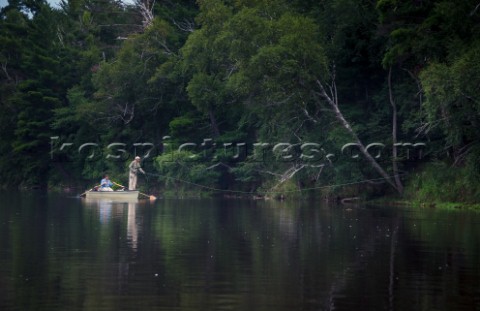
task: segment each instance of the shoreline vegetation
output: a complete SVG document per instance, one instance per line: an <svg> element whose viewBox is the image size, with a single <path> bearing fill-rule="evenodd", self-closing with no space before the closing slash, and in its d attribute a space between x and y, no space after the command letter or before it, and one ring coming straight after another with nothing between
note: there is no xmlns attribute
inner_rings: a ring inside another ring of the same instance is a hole
<svg viewBox="0 0 480 311"><path fill-rule="evenodd" d="M234 195L222 193L217 193L197 191L164 191L155 189L151 192L163 199L196 199L207 198L242 199L267 201L274 200L272 201L288 202L302 200L317 200L319 203L336 206L343 206L346 208L351 208L360 205L373 205L387 207L408 207L427 208L451 210L480 210L480 203L470 202L440 201L435 199L431 200L419 199L418 197L400 198L396 195L386 196L379 198L365 198L360 196L350 197L342 197L338 195L331 195L319 194L313 197L308 195L304 196L298 195L293 196L280 194L278 195L250 194ZM77 194L86 189L79 186L74 187L68 186L60 186L56 187L50 187L47 191L53 193L66 193ZM30 188L26 189L19 189L16 191L25 191L40 190L37 188Z"/></svg>
<svg viewBox="0 0 480 311"><path fill-rule="evenodd" d="M232 191L206 191L181 188L175 189L163 189L159 183L145 190L146 184L142 185L140 190L155 193L166 199L171 198L187 199L198 198L216 198L284 201L305 200L315 200L327 204L349 207L361 204L388 206L411 206L421 208L436 208L450 210L460 209L475 210L480 210L480 203L470 199L473 195L465 195L470 191L479 191L462 183L465 174L460 171L453 175L439 177L438 164L434 165L430 164L418 172L406 182L406 191L402 196L392 193L380 196L373 193L371 188L361 186L351 187L341 187L332 191L316 190L298 190L297 185L288 184L283 188L287 191L278 190L275 194L271 192L239 193ZM78 184L69 186L58 185L47 188L49 192L61 192L76 193L85 189ZM33 190L31 188L21 190Z"/></svg>
<svg viewBox="0 0 480 311"><path fill-rule="evenodd" d="M365 201L410 202L423 207L478 207L480 199L480 11L477 0L456 1L336 0L316 1L280 0L190 0L160 2L144 0L129 4L114 0L64 0L57 8L42 0L29 1L19 0L0 8L0 171L2 188L58 190L65 184L86 190L106 172L125 184L128 163L137 155L149 159L141 165L150 174L139 180L143 191L178 197L219 195L285 200L311 198L343 204Z"/></svg>

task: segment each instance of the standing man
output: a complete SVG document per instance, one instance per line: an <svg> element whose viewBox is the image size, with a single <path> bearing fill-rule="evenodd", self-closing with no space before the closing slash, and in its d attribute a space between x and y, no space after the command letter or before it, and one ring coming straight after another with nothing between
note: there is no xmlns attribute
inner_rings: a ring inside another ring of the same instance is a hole
<svg viewBox="0 0 480 311"><path fill-rule="evenodd" d="M136 190L138 173L139 171L145 175L145 171L141 168L140 160L142 159L138 156L136 156L134 160L130 163L129 168L129 190Z"/></svg>

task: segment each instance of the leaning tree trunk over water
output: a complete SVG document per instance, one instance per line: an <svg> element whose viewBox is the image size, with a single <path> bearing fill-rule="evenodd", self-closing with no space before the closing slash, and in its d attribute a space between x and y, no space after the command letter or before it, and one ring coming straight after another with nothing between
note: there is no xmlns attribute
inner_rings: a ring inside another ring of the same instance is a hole
<svg viewBox="0 0 480 311"><path fill-rule="evenodd" d="M340 121L341 125L349 132L354 139L360 150L362 154L373 168L387 181L390 186L391 186L400 193L401 193L396 184L388 174L378 163L370 154L363 143L353 129L350 124L345 118L343 114L339 108L337 90L335 80L335 75L332 78L332 83L329 87L330 93L332 95L328 95L324 87L322 82L318 79L316 81L320 91L315 94L317 94L326 100L330 107L332 108L336 118Z"/></svg>

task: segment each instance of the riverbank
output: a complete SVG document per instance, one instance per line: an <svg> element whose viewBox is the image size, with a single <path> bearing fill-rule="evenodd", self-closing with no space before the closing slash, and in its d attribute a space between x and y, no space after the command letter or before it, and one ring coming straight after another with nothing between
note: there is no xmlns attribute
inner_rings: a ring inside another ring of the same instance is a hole
<svg viewBox="0 0 480 311"><path fill-rule="evenodd" d="M480 211L480 203L449 202L431 201L408 200L396 197L387 197L385 198L379 198L371 200L367 200L362 202L363 203L371 205L376 205L396 207L397 206L407 206L421 208L427 208L449 210L476 210Z"/></svg>
<svg viewBox="0 0 480 311"><path fill-rule="evenodd" d="M405 185L405 191L401 200L417 206L447 209L457 209L461 208L476 209L480 210L480 189L476 175L469 167L455 167L443 162L431 162L410 175Z"/></svg>
<svg viewBox="0 0 480 311"><path fill-rule="evenodd" d="M272 181L266 183L254 191L243 188L229 189L219 189L222 187L204 187L200 188L193 185L184 185L173 188L164 188L157 182L141 182L140 191L165 198L202 198L213 197L238 198L258 200L315 200L332 204L356 204L360 203L375 204L381 204L385 206L394 206L405 205L423 208L458 209L471 209L480 210L480 188L474 177L475 173L466 168L449 166L446 162L431 162L406 175L404 181L405 191L401 196L378 184L361 183L348 185L328 185L322 186L317 184L307 185L303 184L301 189L298 181L289 180L277 185ZM57 183L49 185L48 191L59 192L82 192L89 188L86 183L77 181L68 186Z"/></svg>

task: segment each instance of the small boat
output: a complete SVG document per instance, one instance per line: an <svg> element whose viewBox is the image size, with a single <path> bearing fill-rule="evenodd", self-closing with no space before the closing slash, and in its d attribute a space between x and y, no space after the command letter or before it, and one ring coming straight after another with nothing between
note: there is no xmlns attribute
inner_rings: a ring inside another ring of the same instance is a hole
<svg viewBox="0 0 480 311"><path fill-rule="evenodd" d="M85 192L85 195L86 199L99 199L114 200L116 201L121 200L125 200L129 201L138 199L139 197L140 192L137 190L131 190L109 191L92 191L94 190Z"/></svg>

